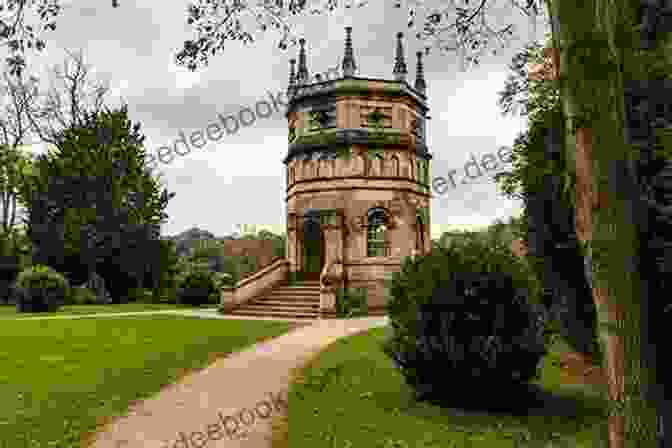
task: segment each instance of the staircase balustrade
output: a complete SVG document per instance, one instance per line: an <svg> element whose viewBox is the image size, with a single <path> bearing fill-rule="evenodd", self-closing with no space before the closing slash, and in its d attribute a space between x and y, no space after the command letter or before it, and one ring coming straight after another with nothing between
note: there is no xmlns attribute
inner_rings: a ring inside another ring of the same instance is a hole
<svg viewBox="0 0 672 448"><path fill-rule="evenodd" d="M343 287L344 282L343 275L343 265L340 259L332 260L325 264L320 276L320 313L321 317L335 315L336 307L336 289Z"/></svg>
<svg viewBox="0 0 672 448"><path fill-rule="evenodd" d="M233 287L223 287L221 293L221 300L219 308L220 312L227 312L244 304L286 280L289 269L289 260L283 257L278 257L272 263L241 279Z"/></svg>

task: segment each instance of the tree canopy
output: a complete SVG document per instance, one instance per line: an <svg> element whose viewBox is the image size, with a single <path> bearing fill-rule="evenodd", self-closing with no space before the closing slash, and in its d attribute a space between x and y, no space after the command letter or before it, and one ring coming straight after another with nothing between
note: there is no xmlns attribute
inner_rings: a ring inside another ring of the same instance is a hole
<svg viewBox="0 0 672 448"><path fill-rule="evenodd" d="M254 43L259 36L270 30L280 31L281 35L277 47L282 50L297 44L298 38L291 23L294 18L331 13L340 8L347 10L369 6L367 0L201 0L187 5L186 22L193 30L194 37L184 42L183 48L176 53L175 59L178 64L194 70L207 65L210 58L223 53L228 42ZM514 35L515 27L512 23L501 27L493 27L491 18L493 6L502 5L528 17L532 24L544 12L543 0L450 0L449 5L442 1L406 0L394 0L390 5L396 9L406 8L408 13L407 28L416 28L415 36L424 42L427 55L434 46L442 52L459 52L462 58L470 63L478 64L489 48L494 53L507 46ZM46 34L56 29L58 18L62 11L62 0L7 0L0 8L0 44L7 45L10 55L5 59L12 74L19 74L25 69L25 54L30 51L42 52L47 46ZM113 9L120 6L117 0L112 0Z"/></svg>

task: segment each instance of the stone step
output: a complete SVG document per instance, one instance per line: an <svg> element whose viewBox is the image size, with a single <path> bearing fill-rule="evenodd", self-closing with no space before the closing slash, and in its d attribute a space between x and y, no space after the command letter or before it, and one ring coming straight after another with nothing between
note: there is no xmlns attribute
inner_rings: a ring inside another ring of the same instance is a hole
<svg viewBox="0 0 672 448"><path fill-rule="evenodd" d="M262 299L277 300L302 301L308 301L319 300L320 294L302 295L297 295L289 293L277 294L269 294L271 293L256 297L254 300Z"/></svg>
<svg viewBox="0 0 672 448"><path fill-rule="evenodd" d="M276 311L287 312L310 313L319 313L319 307L298 307L290 305L267 305L251 304L247 304L238 309L249 311Z"/></svg>
<svg viewBox="0 0 672 448"><path fill-rule="evenodd" d="M268 294L283 294L300 295L300 296L320 294L320 289L301 289L279 288L273 288Z"/></svg>
<svg viewBox="0 0 672 448"><path fill-rule="evenodd" d="M287 291L317 291L321 290L319 285L315 286L293 286L281 285L274 288L273 287L274 290Z"/></svg>
<svg viewBox="0 0 672 448"><path fill-rule="evenodd" d="M313 296L307 297L285 296L269 295L267 296L260 296L251 300L250 302L255 301L265 302L263 303L278 301L290 303L320 303L320 296L317 295Z"/></svg>
<svg viewBox="0 0 672 448"><path fill-rule="evenodd" d="M298 295L290 292L285 293L267 293L257 297L260 298L279 299L300 300L312 300L320 297L319 293Z"/></svg>
<svg viewBox="0 0 672 448"><path fill-rule="evenodd" d="M281 306L303 308L307 307L312 308L314 307L319 308L320 303L319 299L312 301L304 301L278 300L260 299L250 303L251 305L274 306Z"/></svg>
<svg viewBox="0 0 672 448"><path fill-rule="evenodd" d="M314 281L316 282L305 282L290 284L286 282L282 282L278 284L278 286L295 287L317 287L321 286L319 281Z"/></svg>
<svg viewBox="0 0 672 448"><path fill-rule="evenodd" d="M233 315L263 317L298 318L315 319L319 318L320 312L320 285L319 281L303 281L292 284L282 283L276 286L271 290L256 298L244 305L229 312L229 314Z"/></svg>
<svg viewBox="0 0 672 448"><path fill-rule="evenodd" d="M240 308L229 312L229 314L233 315L248 316L269 317L292 318L300 318L315 319L319 317L319 313L303 312L291 311L257 310L248 310L244 308Z"/></svg>

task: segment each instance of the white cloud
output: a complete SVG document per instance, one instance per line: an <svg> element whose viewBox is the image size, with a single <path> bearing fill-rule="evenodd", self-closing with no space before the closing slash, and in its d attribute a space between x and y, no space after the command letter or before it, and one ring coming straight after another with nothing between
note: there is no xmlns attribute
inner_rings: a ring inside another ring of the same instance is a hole
<svg viewBox="0 0 672 448"><path fill-rule="evenodd" d="M110 79L113 104L121 96L128 102L131 121L141 122L147 151L154 151L161 145L172 145L181 129L186 133L201 129L217 119L217 113L228 114L286 87L289 68L288 60L298 53L297 47L281 52L276 46L281 33L273 31L257 35L258 39L252 46L227 40L224 53L211 57L209 65L194 72L175 64L174 55L193 34L185 27L186 13L182 3L151 0L123 3L115 10L102 0L93 7L102 14L88 15L73 1L48 44L48 52L38 60L43 64L61 63L63 59L62 49L84 47L86 62ZM164 234L174 234L190 228L193 223L218 235L228 234L240 223L285 223L285 184L283 159L287 149L286 119L279 113L223 139L175 160L160 170L165 172L168 189L177 193L166 210L170 217L163 229ZM507 64L522 42L494 57L488 57L482 67L460 73L455 55L443 55L435 51L424 60L431 117L427 129L430 150L435 154L431 175L439 175L449 169L461 169L472 153L477 156L495 152L499 145L510 145L524 124L522 120L501 116L496 105L497 92L503 88ZM327 70L343 57L345 26L353 25L353 45L359 76L392 79L397 31L403 31L406 37L405 48L410 84L415 80L415 52L423 45L406 26L407 13L403 10L391 8L387 2L373 2L368 6L340 12L336 15L303 17L296 31L308 40L308 67L311 74ZM501 197L493 183L483 179L472 185L462 185L432 204L432 233L443 226L466 225L487 225L495 218L514 213L519 204ZM518 28L526 38L525 19Z"/></svg>

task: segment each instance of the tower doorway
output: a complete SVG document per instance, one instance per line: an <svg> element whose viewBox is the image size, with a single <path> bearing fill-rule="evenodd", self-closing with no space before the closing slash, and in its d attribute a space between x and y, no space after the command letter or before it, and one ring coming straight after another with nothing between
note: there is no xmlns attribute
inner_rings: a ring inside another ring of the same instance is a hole
<svg viewBox="0 0 672 448"><path fill-rule="evenodd" d="M324 254L325 252L323 231L322 230L319 210L308 210L304 216L303 233L303 276L306 280L318 280L324 264Z"/></svg>

